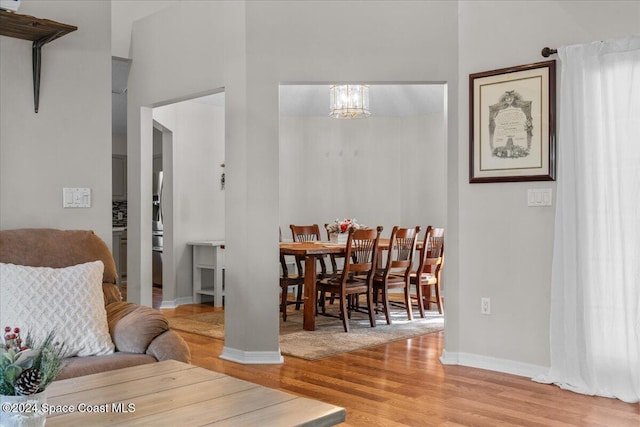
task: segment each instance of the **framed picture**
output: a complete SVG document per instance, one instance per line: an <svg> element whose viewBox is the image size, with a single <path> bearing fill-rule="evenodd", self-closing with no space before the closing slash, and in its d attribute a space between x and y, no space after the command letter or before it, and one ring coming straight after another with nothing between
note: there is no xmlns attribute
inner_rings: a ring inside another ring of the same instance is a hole
<svg viewBox="0 0 640 427"><path fill-rule="evenodd" d="M470 105L469 183L528 181L549 181L555 179L555 60L471 74L469 78Z"/></svg>

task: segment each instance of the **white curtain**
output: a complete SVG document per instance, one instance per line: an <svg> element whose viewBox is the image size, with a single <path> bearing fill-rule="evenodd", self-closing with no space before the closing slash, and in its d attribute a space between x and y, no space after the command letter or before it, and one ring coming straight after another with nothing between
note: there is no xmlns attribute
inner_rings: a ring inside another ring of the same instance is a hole
<svg viewBox="0 0 640 427"><path fill-rule="evenodd" d="M559 101L558 180L552 279L550 335L551 367L548 375L536 379L584 394L615 397L627 402L640 402L640 36L559 48L561 74Z"/></svg>

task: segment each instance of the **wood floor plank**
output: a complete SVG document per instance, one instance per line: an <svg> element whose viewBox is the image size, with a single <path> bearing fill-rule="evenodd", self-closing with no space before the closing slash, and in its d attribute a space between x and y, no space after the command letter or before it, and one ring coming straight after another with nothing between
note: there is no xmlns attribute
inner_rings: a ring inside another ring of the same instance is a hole
<svg viewBox="0 0 640 427"><path fill-rule="evenodd" d="M536 383L527 378L461 366L444 366L439 360L444 344L444 332L430 334L314 361L309 361L285 356L283 365L243 365L219 359L223 346L223 341L178 331L190 346L194 365L273 388L346 408L347 416L344 426L390 427L403 426L580 426L640 427L640 405L625 403L615 399L586 396L563 390L555 386ZM169 316L184 316L213 309L208 305L190 305L163 311Z"/></svg>

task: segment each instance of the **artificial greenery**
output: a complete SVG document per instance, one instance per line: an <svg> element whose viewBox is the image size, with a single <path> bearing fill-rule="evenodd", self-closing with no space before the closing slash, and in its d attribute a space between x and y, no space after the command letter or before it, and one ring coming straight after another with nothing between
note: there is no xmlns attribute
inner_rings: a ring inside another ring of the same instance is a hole
<svg viewBox="0 0 640 427"><path fill-rule="evenodd" d="M10 396L34 394L43 391L54 379L63 366L63 345L56 344L53 331L37 346L29 333L24 341L20 337L20 328L6 327L0 352L0 394Z"/></svg>

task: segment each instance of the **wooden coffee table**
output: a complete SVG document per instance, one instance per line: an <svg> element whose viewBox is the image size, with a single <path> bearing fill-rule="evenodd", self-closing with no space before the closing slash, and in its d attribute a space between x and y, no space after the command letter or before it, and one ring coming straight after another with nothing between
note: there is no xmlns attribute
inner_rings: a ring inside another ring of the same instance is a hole
<svg viewBox="0 0 640 427"><path fill-rule="evenodd" d="M342 408L314 400L286 393L205 369L175 361L154 363L53 382L47 389L47 404L51 414L47 416L46 427L79 425L176 426L208 425L225 426L331 426L345 421L346 411Z"/></svg>

